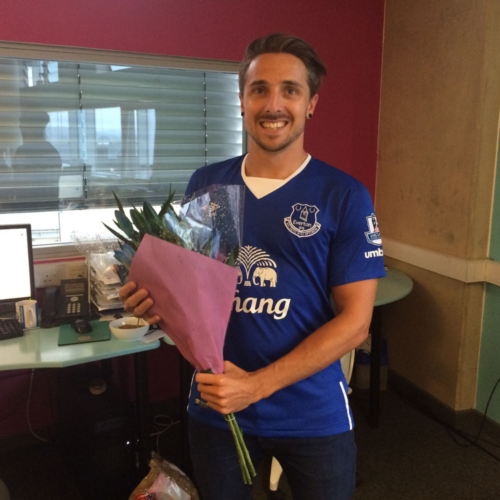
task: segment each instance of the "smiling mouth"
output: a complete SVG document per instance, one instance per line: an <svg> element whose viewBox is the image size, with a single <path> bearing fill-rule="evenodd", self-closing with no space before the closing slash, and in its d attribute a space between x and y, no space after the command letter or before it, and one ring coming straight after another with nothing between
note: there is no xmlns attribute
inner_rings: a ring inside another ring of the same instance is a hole
<svg viewBox="0 0 500 500"><path fill-rule="evenodd" d="M264 121L260 123L262 127L263 127L267 129L274 129L272 130L283 128L287 123L288 122L284 121L273 122Z"/></svg>

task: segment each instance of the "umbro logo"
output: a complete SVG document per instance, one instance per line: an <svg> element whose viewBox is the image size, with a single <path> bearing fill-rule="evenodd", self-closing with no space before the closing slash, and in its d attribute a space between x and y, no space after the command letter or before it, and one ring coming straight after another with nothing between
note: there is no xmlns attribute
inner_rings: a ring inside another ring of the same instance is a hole
<svg viewBox="0 0 500 500"><path fill-rule="evenodd" d="M365 252L365 258L369 259L367 258L379 257L383 256L383 250L380 248L379 248L376 250Z"/></svg>

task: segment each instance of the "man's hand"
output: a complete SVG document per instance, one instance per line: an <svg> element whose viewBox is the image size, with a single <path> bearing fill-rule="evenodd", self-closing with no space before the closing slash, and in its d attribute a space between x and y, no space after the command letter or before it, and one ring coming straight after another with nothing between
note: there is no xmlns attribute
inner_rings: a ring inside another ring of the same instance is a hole
<svg viewBox="0 0 500 500"><path fill-rule="evenodd" d="M210 374L198 373L196 376L197 387L201 394L201 398L207 402L209 407L223 414L233 413L244 409L262 398L259 395L260 385L253 373L244 371L229 361L224 361L224 374Z"/></svg>
<svg viewBox="0 0 500 500"><path fill-rule="evenodd" d="M362 343L368 333L378 280L372 279L338 286L331 289L337 308L337 316L319 328L307 337L290 352L269 365L254 372L246 372L228 361L224 363L224 374L218 375L197 373L196 378L202 399L208 402L208 406L223 414L227 414L245 409L249 405L267 397L284 388L308 377L325 368Z"/></svg>
<svg viewBox="0 0 500 500"><path fill-rule="evenodd" d="M153 300L148 297L149 293L146 289L142 289L135 291L138 285L134 282L129 282L119 290L119 298L124 304L125 311L133 313L135 317L142 318L150 324L158 323L161 319L158 315L152 315L148 314L148 311L153 304Z"/></svg>

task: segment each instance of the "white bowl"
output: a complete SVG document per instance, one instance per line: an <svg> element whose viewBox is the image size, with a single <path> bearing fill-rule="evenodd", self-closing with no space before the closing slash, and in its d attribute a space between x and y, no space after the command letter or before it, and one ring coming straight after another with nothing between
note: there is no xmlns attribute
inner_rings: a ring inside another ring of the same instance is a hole
<svg viewBox="0 0 500 500"><path fill-rule="evenodd" d="M110 322L109 327L111 331L115 337L121 340L132 341L137 340L143 337L149 329L150 326L145 320L134 317L127 317L123 318L120 318ZM118 327L125 325L137 325L139 320L139 325L137 328L129 329L122 329Z"/></svg>

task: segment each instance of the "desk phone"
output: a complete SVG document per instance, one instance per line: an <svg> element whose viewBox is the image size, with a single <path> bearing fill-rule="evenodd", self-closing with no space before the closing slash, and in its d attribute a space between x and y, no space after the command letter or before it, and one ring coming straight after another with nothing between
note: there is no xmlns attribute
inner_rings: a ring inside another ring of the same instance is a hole
<svg viewBox="0 0 500 500"><path fill-rule="evenodd" d="M89 311L88 304L88 283L86 279L72 279L70 280L61 280L60 287L48 288L45 294L42 310L42 314L44 318L55 320L66 319L70 321L77 318L88 316Z"/></svg>

